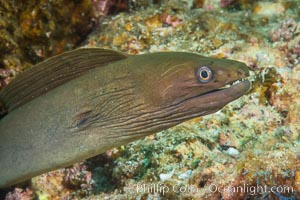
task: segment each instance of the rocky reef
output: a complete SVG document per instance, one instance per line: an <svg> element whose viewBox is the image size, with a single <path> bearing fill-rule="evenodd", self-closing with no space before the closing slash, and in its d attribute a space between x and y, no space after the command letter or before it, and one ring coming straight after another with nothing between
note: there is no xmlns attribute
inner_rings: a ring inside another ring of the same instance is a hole
<svg viewBox="0 0 300 200"><path fill-rule="evenodd" d="M37 63L49 57L74 48L83 41L92 30L97 25L99 20L110 12L110 5L103 5L101 0L97 0L61 1L63 0L53 1L35 0L30 2L19 0L9 1L1 0L0 5L0 88L8 83L16 74L32 65Z"/></svg>
<svg viewBox="0 0 300 200"><path fill-rule="evenodd" d="M190 0L184 1L172 0L170 1L153 1L125 2L126 6L135 9L104 18L95 30L81 44L86 47L100 47L114 49L132 54L162 51L190 51L213 57L234 59L246 63L252 69L250 78L252 83L252 88L248 94L233 102L217 113L195 119L121 147L113 149L96 157L67 168L47 173L32 179L30 186L13 189L6 194L6 199L32 199L36 196L40 199L226 199L300 199L300 95L300 22L299 1L267 1L223 0ZM71 12L75 29L59 26L55 19L46 23L48 14L53 12L64 13L63 10L46 7L33 16L31 4L30 11L23 9L18 25L13 21L8 21L6 27L15 26L20 31L15 34L7 33L6 39L8 46L1 48L4 52L17 52L13 54L1 53L2 60L15 61L17 65L1 63L5 69L0 78L12 70L19 70L15 67L39 61L39 55L52 55L66 50L69 43L72 49L91 29L91 23L84 23L90 20L91 15L86 15L82 22L75 12ZM30 50L25 53L19 49L18 33L20 38L24 38ZM87 13L91 14L88 2L83 0L81 6L86 6ZM122 1L113 1L120 7ZM57 38L55 34L67 36ZM46 36L47 31L51 32L50 37ZM75 5L67 9L77 9ZM7 59L13 55L14 59Z"/></svg>

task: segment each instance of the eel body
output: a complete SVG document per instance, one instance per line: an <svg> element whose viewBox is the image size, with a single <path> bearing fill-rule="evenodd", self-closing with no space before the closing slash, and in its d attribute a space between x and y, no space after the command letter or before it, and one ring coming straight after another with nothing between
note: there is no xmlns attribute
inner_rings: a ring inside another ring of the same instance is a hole
<svg viewBox="0 0 300 200"><path fill-rule="evenodd" d="M189 119L215 112L228 103L238 98L248 91L250 84L247 80L241 80L248 76L248 67L243 63L231 60L204 57L194 53L176 52L163 52L131 56L110 50L94 48L82 48L53 57L35 66L16 77L7 87L0 91L0 100L5 106L9 113L0 120L0 189L26 180L32 177L54 169L68 166L74 163L94 156L114 147L126 144L150 134L169 128Z"/></svg>

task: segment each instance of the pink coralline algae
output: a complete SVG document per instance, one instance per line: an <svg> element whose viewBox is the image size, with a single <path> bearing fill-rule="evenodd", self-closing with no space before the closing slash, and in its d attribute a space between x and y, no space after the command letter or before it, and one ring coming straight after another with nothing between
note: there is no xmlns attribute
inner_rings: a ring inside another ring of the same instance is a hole
<svg viewBox="0 0 300 200"><path fill-rule="evenodd" d="M230 5L236 1L234 0L220 0L220 3L221 7L226 7Z"/></svg>
<svg viewBox="0 0 300 200"><path fill-rule="evenodd" d="M34 195L33 191L27 188L24 190L20 188L16 188L11 192L10 192L6 195L5 200L29 200L34 199Z"/></svg>
<svg viewBox="0 0 300 200"><path fill-rule="evenodd" d="M8 84L11 80L14 75L15 77L16 71L16 70L19 71L19 69L6 69L0 68L0 89Z"/></svg>
<svg viewBox="0 0 300 200"><path fill-rule="evenodd" d="M292 39L293 38L299 24L298 24L292 19L285 19L287 20L283 21L278 29L272 29L270 33L270 38L272 42L275 42L283 40L284 41L288 41Z"/></svg>
<svg viewBox="0 0 300 200"><path fill-rule="evenodd" d="M173 27L175 27L181 24L182 22L183 21L179 18L178 17L167 14L163 14L161 17L161 19L163 23Z"/></svg>
<svg viewBox="0 0 300 200"><path fill-rule="evenodd" d="M127 1L121 0L92 0L93 10L96 16L96 17L105 16L106 16L112 12L122 10L126 10L128 6L127 5Z"/></svg>
<svg viewBox="0 0 300 200"><path fill-rule="evenodd" d="M80 164L76 163L78 164L74 164L73 167L65 169L63 181L64 185L65 185L69 188L79 189L86 190L86 194L87 193L92 190L93 184L92 176L91 172L87 170L87 166L86 165L81 163Z"/></svg>

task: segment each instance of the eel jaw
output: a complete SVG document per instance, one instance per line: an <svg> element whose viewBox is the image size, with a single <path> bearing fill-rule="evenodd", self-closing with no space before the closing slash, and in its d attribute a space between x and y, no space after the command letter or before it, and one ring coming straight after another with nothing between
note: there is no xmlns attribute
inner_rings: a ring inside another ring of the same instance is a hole
<svg viewBox="0 0 300 200"><path fill-rule="evenodd" d="M229 87L227 85L221 88L202 94L189 98L180 103L180 106L186 111L188 116L185 118L191 118L199 116L205 115L216 112L222 108L227 104L237 99L246 93L250 88L250 83L248 80L244 80L240 79L239 81L235 81L229 84L228 83Z"/></svg>
<svg viewBox="0 0 300 200"><path fill-rule="evenodd" d="M236 88L238 84L239 85L241 86L239 88L243 90L247 89L243 94L247 92L250 89L251 85L249 81L250 80L248 80L244 78L240 79L239 79L231 82L217 89L212 90L205 93L201 94L201 96L204 95L220 91L226 90L228 93L230 90L230 88ZM242 86L244 87L241 87Z"/></svg>
<svg viewBox="0 0 300 200"><path fill-rule="evenodd" d="M221 92L226 93L225 96L230 96L238 98L248 92L251 87L250 81L248 80L241 79L228 84L221 88L216 91L215 92L215 93L219 93Z"/></svg>
<svg viewBox="0 0 300 200"><path fill-rule="evenodd" d="M209 101L210 104L217 103L215 104L220 104L220 108L221 108L225 105L247 93L251 87L250 81L248 80L240 79L235 81L234 81L218 89L210 91L206 93L199 96L200 97L209 99L210 103Z"/></svg>

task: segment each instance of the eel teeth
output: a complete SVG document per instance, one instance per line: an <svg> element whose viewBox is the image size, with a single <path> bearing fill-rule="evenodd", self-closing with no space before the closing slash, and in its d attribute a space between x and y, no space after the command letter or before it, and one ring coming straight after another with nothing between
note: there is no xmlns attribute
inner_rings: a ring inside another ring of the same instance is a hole
<svg viewBox="0 0 300 200"><path fill-rule="evenodd" d="M237 80L229 83L219 89L224 89L229 88L234 85L240 83L242 81L246 80L246 78L242 78L242 79Z"/></svg>

